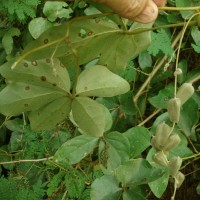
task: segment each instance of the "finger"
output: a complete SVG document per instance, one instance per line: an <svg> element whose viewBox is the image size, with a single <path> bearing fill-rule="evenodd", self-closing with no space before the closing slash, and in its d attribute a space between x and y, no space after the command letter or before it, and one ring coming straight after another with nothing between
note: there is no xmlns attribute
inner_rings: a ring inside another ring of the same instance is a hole
<svg viewBox="0 0 200 200"><path fill-rule="evenodd" d="M150 23L156 20L156 19L158 15L158 8L156 4L151 0L148 0L147 6L145 8L142 13L135 17L134 20L141 23Z"/></svg>
<svg viewBox="0 0 200 200"><path fill-rule="evenodd" d="M155 4L159 7L162 7L166 5L166 0L153 0Z"/></svg>
<svg viewBox="0 0 200 200"><path fill-rule="evenodd" d="M114 12L118 14L122 17L127 18L132 20L141 13L145 8L147 4L148 0L94 0L94 2L101 3L105 4L106 5L111 8Z"/></svg>

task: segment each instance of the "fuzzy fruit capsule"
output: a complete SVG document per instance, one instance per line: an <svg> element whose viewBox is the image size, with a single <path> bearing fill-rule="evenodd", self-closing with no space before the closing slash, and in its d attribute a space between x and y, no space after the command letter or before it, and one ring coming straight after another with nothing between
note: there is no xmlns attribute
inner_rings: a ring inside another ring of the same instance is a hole
<svg viewBox="0 0 200 200"><path fill-rule="evenodd" d="M182 84L180 88L178 90L176 97L180 99L181 101L182 106L193 94L194 92L194 88L191 83L185 83L183 84Z"/></svg>
<svg viewBox="0 0 200 200"><path fill-rule="evenodd" d="M156 153L155 154L153 157L154 162L162 166L168 166L169 161L168 160L166 155L163 151L159 151Z"/></svg>
<svg viewBox="0 0 200 200"><path fill-rule="evenodd" d="M168 164L169 168L169 172L172 177L175 177L179 170L182 164L182 159L178 156L179 157L174 157L173 159L169 161L169 166Z"/></svg>
<svg viewBox="0 0 200 200"><path fill-rule="evenodd" d="M154 147L157 149L162 150L163 148L166 144L170 135L171 131L171 127L170 127L166 124L164 123L162 123L158 125L156 129L156 131L153 141Z"/></svg>
<svg viewBox="0 0 200 200"><path fill-rule="evenodd" d="M175 178L175 182L176 188L180 188L180 187L184 181L185 179L185 175L181 172L180 171L176 174Z"/></svg>
<svg viewBox="0 0 200 200"><path fill-rule="evenodd" d="M181 104L181 100L178 98L172 98L174 99L170 99L168 102L167 108L169 117L171 122L175 122L177 123L179 122L180 114Z"/></svg>
<svg viewBox="0 0 200 200"><path fill-rule="evenodd" d="M164 151L169 151L174 148L179 144L181 140L179 136L176 134L172 134L168 139L167 143L166 144L163 148Z"/></svg>

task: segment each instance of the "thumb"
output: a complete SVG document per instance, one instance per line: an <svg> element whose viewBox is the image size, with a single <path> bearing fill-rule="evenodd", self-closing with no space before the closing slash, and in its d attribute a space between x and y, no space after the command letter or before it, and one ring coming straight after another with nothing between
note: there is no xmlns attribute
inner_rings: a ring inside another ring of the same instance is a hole
<svg viewBox="0 0 200 200"><path fill-rule="evenodd" d="M122 17L127 18L132 20L144 10L147 4L148 0L93 0L93 1L98 3L102 3L107 6L111 8L114 12L118 14Z"/></svg>
<svg viewBox="0 0 200 200"><path fill-rule="evenodd" d="M155 3L151 0L93 0L93 1L98 3L102 3L106 5L111 8L114 12L118 14L122 17L135 21L137 21L143 23L149 23L154 21L157 17L158 13L158 9ZM160 2L158 0L156 1Z"/></svg>

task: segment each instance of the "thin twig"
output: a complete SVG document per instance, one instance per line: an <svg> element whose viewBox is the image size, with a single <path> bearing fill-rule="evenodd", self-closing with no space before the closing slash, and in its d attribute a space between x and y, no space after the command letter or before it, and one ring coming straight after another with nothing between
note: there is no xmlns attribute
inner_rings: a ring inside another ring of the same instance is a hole
<svg viewBox="0 0 200 200"><path fill-rule="evenodd" d="M155 111L143 121L137 126L142 126L150 120L162 110L160 109L158 109Z"/></svg>
<svg viewBox="0 0 200 200"><path fill-rule="evenodd" d="M32 160L34 159L28 160L20 160L5 162L0 162L0 165L9 164L21 163L30 162L41 162L49 160L52 160L53 158L53 156L51 157L39 159L38 159Z"/></svg>
<svg viewBox="0 0 200 200"><path fill-rule="evenodd" d="M148 85L151 80L162 66L166 60L167 58L167 56L164 56L157 65L154 70L150 73L148 77L139 90L135 96L133 100L136 105L138 100L138 99L141 95L145 89ZM182 35L182 31L180 31L180 32L174 40L172 44L172 48L174 48L176 44L177 44L179 40Z"/></svg>
<svg viewBox="0 0 200 200"><path fill-rule="evenodd" d="M200 75L191 80L189 82L193 84L195 82L199 81L200 79Z"/></svg>

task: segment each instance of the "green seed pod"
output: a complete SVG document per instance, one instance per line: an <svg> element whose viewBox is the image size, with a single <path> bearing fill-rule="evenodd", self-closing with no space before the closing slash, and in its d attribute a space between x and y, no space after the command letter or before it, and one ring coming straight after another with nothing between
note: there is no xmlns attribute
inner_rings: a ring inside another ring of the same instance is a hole
<svg viewBox="0 0 200 200"><path fill-rule="evenodd" d="M176 174L175 179L175 184L176 188L180 188L180 187L184 181L185 179L185 175L181 172L180 171Z"/></svg>
<svg viewBox="0 0 200 200"><path fill-rule="evenodd" d="M159 149L159 145L157 144L155 136L153 136L151 140L151 144L155 149Z"/></svg>
<svg viewBox="0 0 200 200"><path fill-rule="evenodd" d="M162 166L168 166L169 161L168 160L166 155L163 151L159 151L156 153L155 154L153 157L154 162Z"/></svg>
<svg viewBox="0 0 200 200"><path fill-rule="evenodd" d="M168 102L168 104L167 108L169 117L171 122L175 122L178 123L180 116L181 100L178 98L172 98L174 99L170 99Z"/></svg>
<svg viewBox="0 0 200 200"><path fill-rule="evenodd" d="M155 138L155 143L157 144L157 148L156 149L162 150L163 148L166 144L170 135L171 131L171 127L170 127L166 124L164 123L162 123L158 125L156 129Z"/></svg>
<svg viewBox="0 0 200 200"><path fill-rule="evenodd" d="M169 151L175 147L179 144L181 140L179 136L176 134L172 134L169 138L166 144L163 148L164 151Z"/></svg>
<svg viewBox="0 0 200 200"><path fill-rule="evenodd" d="M182 159L179 157L174 157L173 159L169 161L169 166L168 164L169 168L169 172L172 177L175 177L179 170L182 164Z"/></svg>
<svg viewBox="0 0 200 200"><path fill-rule="evenodd" d="M176 97L180 99L181 101L182 106L193 94L194 92L194 88L191 83L185 83L182 85L181 86L178 91Z"/></svg>

